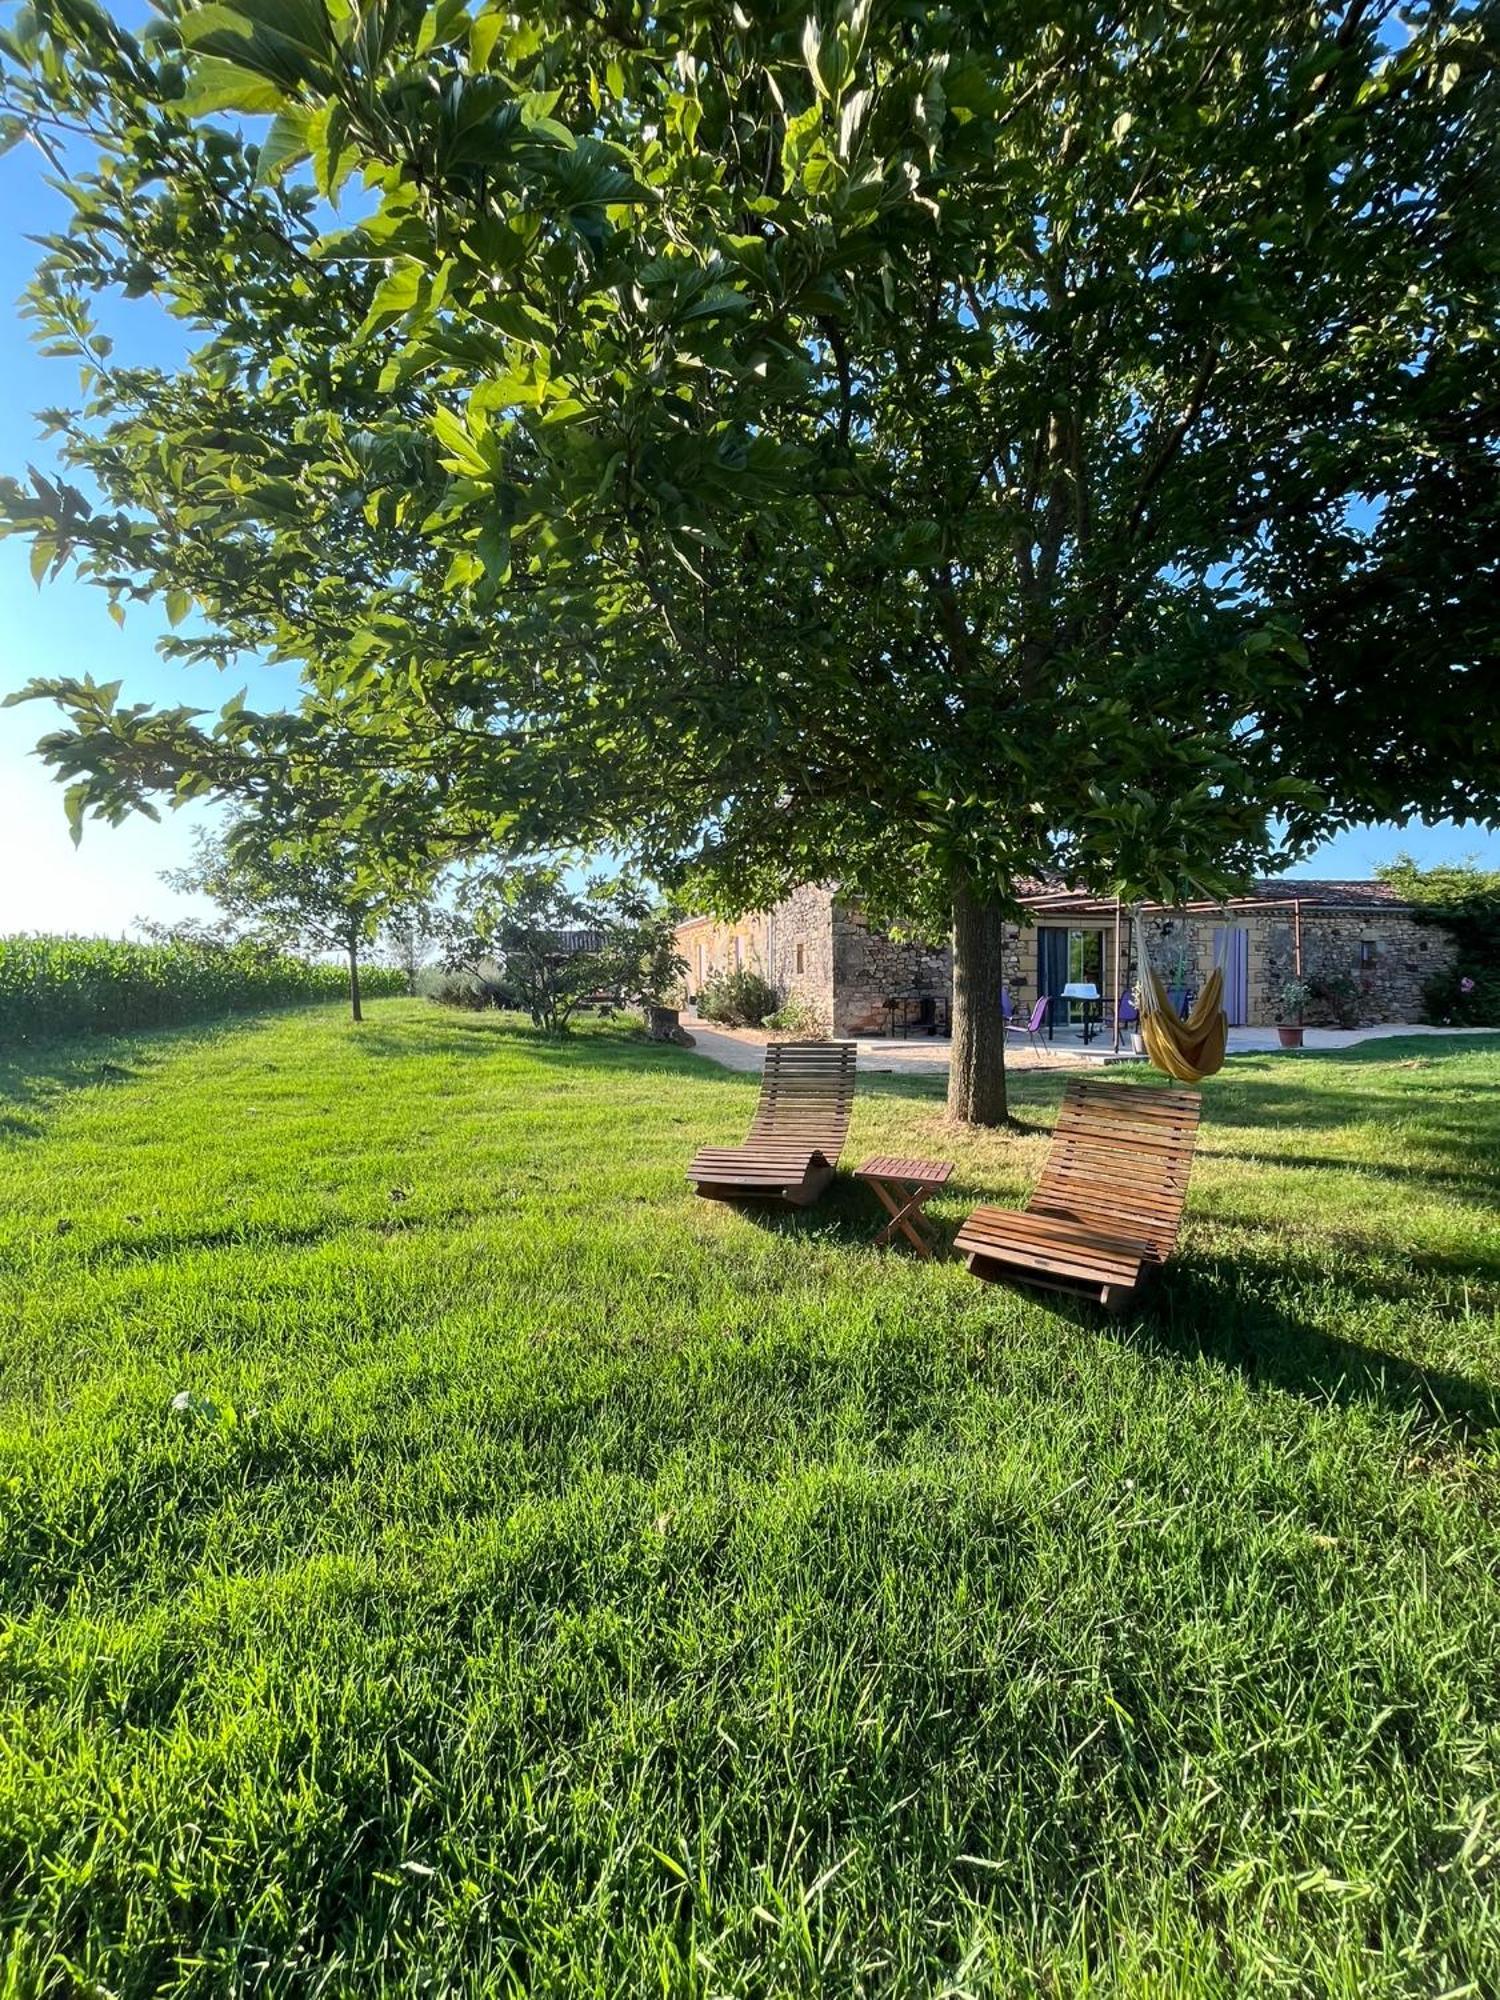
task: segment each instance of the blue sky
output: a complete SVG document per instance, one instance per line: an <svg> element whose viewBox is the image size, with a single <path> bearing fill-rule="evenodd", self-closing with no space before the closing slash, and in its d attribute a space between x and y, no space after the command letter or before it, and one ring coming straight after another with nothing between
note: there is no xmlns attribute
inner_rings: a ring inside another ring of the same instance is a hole
<svg viewBox="0 0 1500 2000"><path fill-rule="evenodd" d="M31 928L121 935L138 916L168 917L193 907L159 882L159 872L185 861L192 829L212 813L202 806L166 814L160 825L139 817L120 828L89 824L76 851L69 840L59 789L30 750L56 713L39 702L0 712L0 935ZM122 631L109 618L102 595L65 576L39 590L29 576L27 546L0 540L0 695L41 673L91 673L100 679L122 679L130 698L216 707L244 680L257 707L283 704L293 693L292 670L249 663L229 681L210 669L163 664L154 649L166 619L148 607L132 608ZM0 471L18 475L28 462L51 466L50 447L39 436L34 412L73 399L73 365L39 356L15 307L39 254L27 235L57 227L64 220L63 202L47 187L41 157L24 144L0 159L0 372ZM1340 836L1303 864L1298 873L1359 877L1404 845L1425 862L1475 855L1500 868L1500 837L1444 824L1434 828L1361 828ZM168 360L181 348L182 330L148 301L122 302L104 317L122 358ZM145 6L133 0L114 11L133 25L145 17Z"/></svg>

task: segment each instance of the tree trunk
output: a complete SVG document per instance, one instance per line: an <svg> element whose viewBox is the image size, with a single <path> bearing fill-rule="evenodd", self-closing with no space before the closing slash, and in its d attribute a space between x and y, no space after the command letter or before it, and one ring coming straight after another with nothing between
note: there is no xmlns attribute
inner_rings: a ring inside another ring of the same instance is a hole
<svg viewBox="0 0 1500 2000"><path fill-rule="evenodd" d="M994 1126L1008 1121L1004 1059L1005 1031L1000 1002L1003 982L1003 915L998 907L978 901L964 884L954 891L952 1038L948 1100L948 1115L956 1122Z"/></svg>
<svg viewBox="0 0 1500 2000"><path fill-rule="evenodd" d="M349 971L349 986L352 1020L357 1023L363 1020L361 1001L357 941L350 939L347 952Z"/></svg>

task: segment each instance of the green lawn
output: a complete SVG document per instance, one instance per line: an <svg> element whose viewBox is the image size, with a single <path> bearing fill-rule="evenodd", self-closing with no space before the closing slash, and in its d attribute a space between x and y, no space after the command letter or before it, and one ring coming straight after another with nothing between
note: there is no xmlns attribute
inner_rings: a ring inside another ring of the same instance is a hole
<svg viewBox="0 0 1500 2000"><path fill-rule="evenodd" d="M514 1025L387 1001L359 1031L330 1010L53 1051L0 1073L0 1993L742 1995L1493 1994L1500 1985L1500 1318L1500 1045L1376 1042L1337 1058L1242 1058L1205 1087L1206 1121L1180 1260L1141 1310L1117 1319L870 1250L874 1200L845 1182L815 1211L759 1218L692 1199L681 1173L694 1144L743 1132L756 1081L600 1028L548 1047ZM1059 1079L1016 1084L1027 1133L952 1142L934 1085L867 1078L850 1148L957 1152L958 1181L930 1210L949 1233L977 1196L1022 1197L1039 1164Z"/></svg>

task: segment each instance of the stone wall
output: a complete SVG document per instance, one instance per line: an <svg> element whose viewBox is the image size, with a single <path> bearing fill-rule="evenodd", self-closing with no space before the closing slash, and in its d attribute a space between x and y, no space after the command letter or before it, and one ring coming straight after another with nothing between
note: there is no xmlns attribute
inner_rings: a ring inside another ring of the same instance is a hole
<svg viewBox="0 0 1500 2000"><path fill-rule="evenodd" d="M899 942L869 926L857 906L839 897L832 909L833 1029L837 1036L883 1035L907 1022L910 1033L948 1029L952 984L951 949L945 944L936 948L913 942ZM902 1003L893 1009L886 1004L893 999Z"/></svg>
<svg viewBox="0 0 1500 2000"><path fill-rule="evenodd" d="M833 890L819 885L805 885L777 905L769 918L767 975L783 1004L794 996L811 1007L824 1027L834 1030Z"/></svg>
<svg viewBox="0 0 1500 2000"><path fill-rule="evenodd" d="M695 998L713 975L726 972L741 964L771 977L767 970L768 961L767 938L769 920L765 915L754 914L726 923L705 916L685 920L676 930L677 949L689 967L684 979L688 994Z"/></svg>
<svg viewBox="0 0 1500 2000"><path fill-rule="evenodd" d="M1311 1000L1303 1018L1311 1025L1363 1025L1422 1021L1426 982L1453 963L1454 949L1447 932L1418 922L1407 910L1303 906L1301 914L1303 978L1315 988L1325 982L1328 992ZM1157 970L1168 975L1179 950L1186 951L1188 985L1196 993L1211 972L1215 957L1215 931L1221 924L1244 927L1248 941L1248 1026L1271 1026L1283 1016L1282 987L1294 977L1296 954L1294 915L1290 909L1250 907L1218 915L1158 916L1147 920L1148 947Z"/></svg>
<svg viewBox="0 0 1500 2000"><path fill-rule="evenodd" d="M1428 981L1454 964L1455 946L1447 931L1419 922L1405 911L1304 911L1302 915L1303 976L1315 990L1305 1018L1315 1024L1338 1025L1343 1008L1316 993L1321 977L1343 985L1348 1014L1359 1024L1420 1021L1425 1018L1424 995ZM1267 983L1276 987L1292 973L1292 929L1289 912L1269 928L1267 958L1275 972ZM1271 1010L1265 1018L1274 1020L1278 993L1265 996Z"/></svg>

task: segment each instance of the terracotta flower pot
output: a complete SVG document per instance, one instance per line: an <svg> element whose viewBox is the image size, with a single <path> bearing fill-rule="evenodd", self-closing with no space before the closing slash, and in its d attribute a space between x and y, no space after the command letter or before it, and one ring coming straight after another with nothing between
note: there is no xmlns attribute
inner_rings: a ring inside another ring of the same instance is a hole
<svg viewBox="0 0 1500 2000"><path fill-rule="evenodd" d="M1304 1033L1303 1025L1279 1025L1277 1029L1278 1038L1281 1046L1287 1048L1302 1048Z"/></svg>

